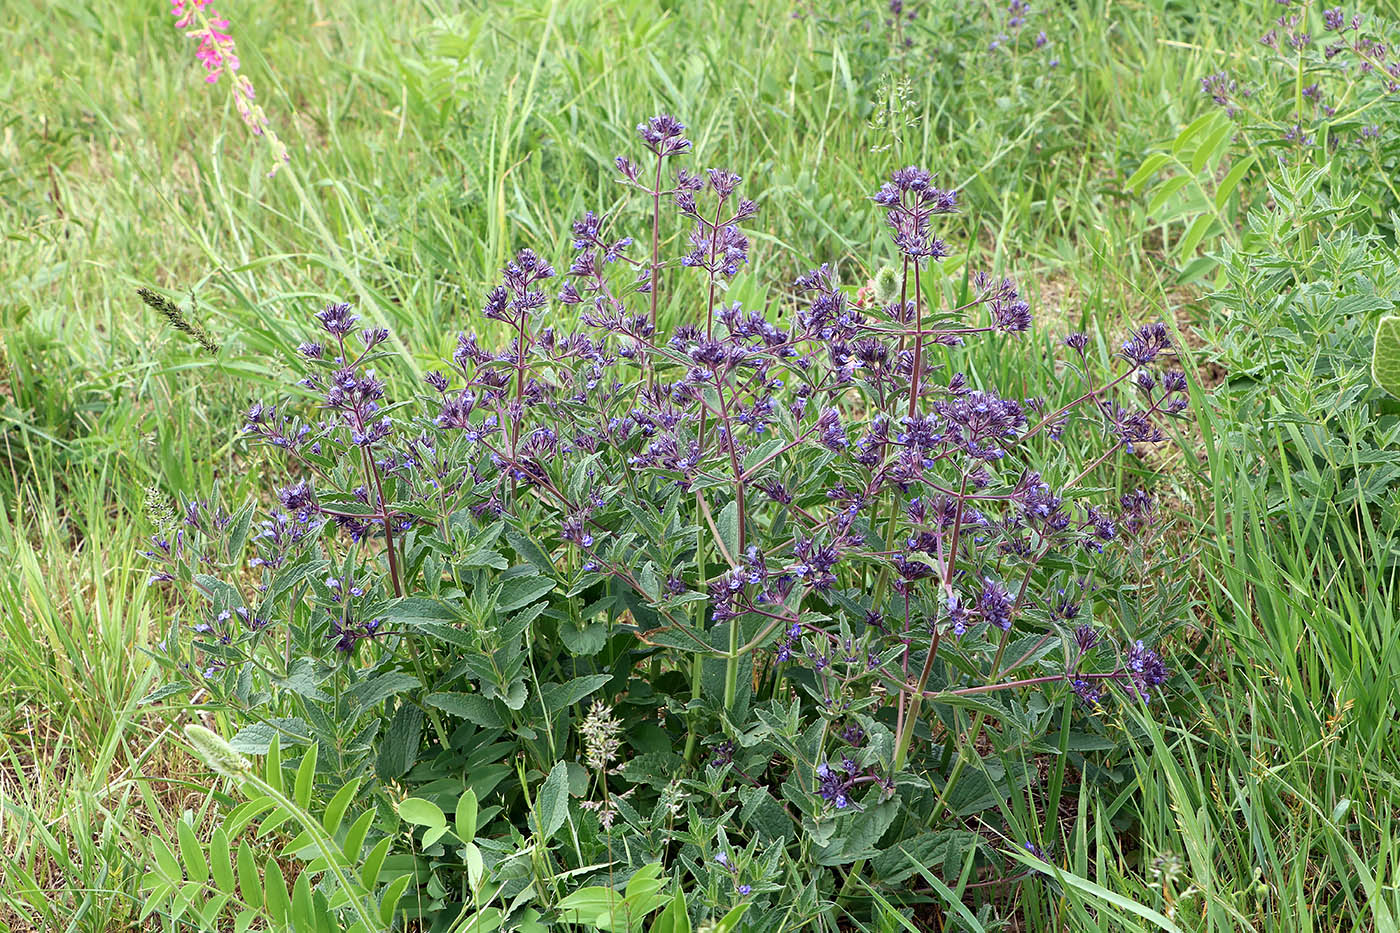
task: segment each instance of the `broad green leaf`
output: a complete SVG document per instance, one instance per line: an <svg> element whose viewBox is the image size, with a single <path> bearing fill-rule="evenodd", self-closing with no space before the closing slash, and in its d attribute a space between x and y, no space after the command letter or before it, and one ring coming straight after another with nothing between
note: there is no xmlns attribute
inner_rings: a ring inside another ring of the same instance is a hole
<svg viewBox="0 0 1400 933"><path fill-rule="evenodd" d="M405 874L391 882L387 887L381 901L379 914L381 922L387 925L392 921L398 903L414 876L410 874Z"/></svg>
<svg viewBox="0 0 1400 933"><path fill-rule="evenodd" d="M425 799L411 797L399 802L398 809L400 817L411 824L433 828L446 825L446 817L442 810L435 804Z"/></svg>
<svg viewBox="0 0 1400 933"><path fill-rule="evenodd" d="M479 889L485 870L484 860L479 848L474 843L468 842L463 846L463 853L467 866L469 883L473 891Z"/></svg>
<svg viewBox="0 0 1400 933"><path fill-rule="evenodd" d="M166 843L158 836L152 836L152 847L157 866L164 878L170 881L180 881L184 879L184 874L174 853Z"/></svg>
<svg viewBox="0 0 1400 933"><path fill-rule="evenodd" d="M1231 122L1227 121L1213 130L1209 134L1197 149L1191 163L1191 170L1198 175L1219 152L1235 129Z"/></svg>
<svg viewBox="0 0 1400 933"><path fill-rule="evenodd" d="M1218 262L1213 256L1198 256L1186 265L1177 276L1177 284L1190 284L1204 277L1217 267Z"/></svg>
<svg viewBox="0 0 1400 933"><path fill-rule="evenodd" d="M196 838L193 829L184 819L176 821L178 839L181 855L188 877L193 881L202 884L209 879L209 868L201 845Z"/></svg>
<svg viewBox="0 0 1400 933"><path fill-rule="evenodd" d="M535 824L544 840L550 838L566 822L568 811L568 769L566 763L561 761L555 765L541 786L534 808Z"/></svg>
<svg viewBox="0 0 1400 933"><path fill-rule="evenodd" d="M1129 190L1137 190L1149 179L1168 163L1170 157L1164 152L1155 152L1148 156L1139 168L1127 181L1125 187Z"/></svg>
<svg viewBox="0 0 1400 933"><path fill-rule="evenodd" d="M731 909L713 928L714 933L730 933L737 928L744 914L752 902L744 902Z"/></svg>
<svg viewBox="0 0 1400 933"><path fill-rule="evenodd" d="M596 691L611 679L611 674L596 674L575 678L563 684L544 684L541 688L541 699L547 711L552 714L568 707L588 696Z"/></svg>
<svg viewBox="0 0 1400 933"><path fill-rule="evenodd" d="M285 922L290 907L290 903L285 880L280 866L275 859L268 857L264 871L265 905L271 917L279 923Z"/></svg>
<svg viewBox="0 0 1400 933"><path fill-rule="evenodd" d="M375 811L371 809L366 811L353 823L347 832L343 847L345 854L353 860L357 858L367 836L368 831L374 821Z"/></svg>
<svg viewBox="0 0 1400 933"><path fill-rule="evenodd" d="M210 851L210 870L215 883L221 892L231 895L236 893L234 876L229 843L227 835L221 827L216 827L211 834Z"/></svg>
<svg viewBox="0 0 1400 933"><path fill-rule="evenodd" d="M1195 219L1180 242L1180 258L1184 260L1193 255L1201 240L1217 225L1215 217L1211 214L1202 214Z"/></svg>
<svg viewBox="0 0 1400 933"><path fill-rule="evenodd" d="M264 764L264 779L270 786L279 792L284 792L284 777L282 769L281 746L280 741L271 741L266 748L266 756Z"/></svg>
<svg viewBox="0 0 1400 933"><path fill-rule="evenodd" d="M240 893L243 901L255 909L263 905L263 886L251 848L246 839L239 844L237 863Z"/></svg>
<svg viewBox="0 0 1400 933"><path fill-rule="evenodd" d="M504 724L497 713L493 702L478 694L454 693L432 693L424 699L430 705L483 728L499 728Z"/></svg>
<svg viewBox="0 0 1400 933"><path fill-rule="evenodd" d="M500 613L512 612L533 602L550 592L556 583L550 578L538 576L526 576L511 579L504 582L496 602L496 610Z"/></svg>
<svg viewBox="0 0 1400 933"><path fill-rule="evenodd" d="M360 872L361 883L368 889L372 889L376 885L386 857L392 841L392 837L386 836L373 848L361 867Z"/></svg>
<svg viewBox="0 0 1400 933"><path fill-rule="evenodd" d="M1162 208L1172 196L1188 183L1190 176L1178 175L1164 181L1155 188L1147 208L1147 212L1150 217L1156 218Z"/></svg>
<svg viewBox="0 0 1400 933"><path fill-rule="evenodd" d="M1179 156L1189 149L1193 140L1209 126L1217 117L1217 112L1212 110L1202 115L1185 128L1172 143L1172 152Z"/></svg>
<svg viewBox="0 0 1400 933"><path fill-rule="evenodd" d="M317 762L318 745L312 744L307 750L297 771L294 788L294 801L305 810L310 804Z"/></svg>
<svg viewBox="0 0 1400 933"><path fill-rule="evenodd" d="M1247 172L1252 168L1256 160L1255 156L1251 155L1233 164L1231 168L1217 188L1214 197L1214 204L1217 210L1222 209Z"/></svg>
<svg viewBox="0 0 1400 933"><path fill-rule="evenodd" d="M1378 323L1375 335L1372 364L1373 381L1380 387L1393 396L1400 397L1400 316L1387 316Z"/></svg>
<svg viewBox="0 0 1400 933"><path fill-rule="evenodd" d="M469 789L460 796L456 807L455 818L455 824L458 836L463 842L470 843L476 834L478 811L478 801L474 790Z"/></svg>
<svg viewBox="0 0 1400 933"><path fill-rule="evenodd" d="M314 929L314 912L310 885L309 872L302 871L293 887L291 916L294 927L297 931Z"/></svg>
<svg viewBox="0 0 1400 933"><path fill-rule="evenodd" d="M332 799L328 805L322 819L322 824L326 832L334 836L339 830L344 814L359 787L359 779L355 778L341 788Z"/></svg>
<svg viewBox="0 0 1400 933"><path fill-rule="evenodd" d="M678 887L671 901L656 919L650 928L648 933L691 933L691 927L685 898L683 893Z"/></svg>

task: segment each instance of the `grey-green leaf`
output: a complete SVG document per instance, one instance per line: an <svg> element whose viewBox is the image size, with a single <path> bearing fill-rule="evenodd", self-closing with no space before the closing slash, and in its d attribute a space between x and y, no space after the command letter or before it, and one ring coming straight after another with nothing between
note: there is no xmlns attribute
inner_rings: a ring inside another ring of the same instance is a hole
<svg viewBox="0 0 1400 933"><path fill-rule="evenodd" d="M567 819L568 807L568 771L567 764L561 761L555 765L541 786L535 805L535 821L543 838L547 839L557 832Z"/></svg>

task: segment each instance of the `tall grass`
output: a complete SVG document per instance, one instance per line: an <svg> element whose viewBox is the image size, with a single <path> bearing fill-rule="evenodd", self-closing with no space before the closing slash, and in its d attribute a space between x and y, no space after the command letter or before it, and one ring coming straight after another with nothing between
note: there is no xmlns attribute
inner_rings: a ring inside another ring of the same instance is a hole
<svg viewBox="0 0 1400 933"><path fill-rule="evenodd" d="M188 46L156 3L13 4L0 14L0 164L0 562L0 916L15 929L119 930L132 917L147 831L165 834L182 809L210 805L184 784L189 764L162 741L181 712L141 706L154 681L142 651L165 631L169 609L146 590L136 556L150 527L142 506L148 484L168 496L224 484L238 498L254 490L258 458L230 440L239 410L296 342L306 311L331 298L352 300L430 358L471 322L485 284L515 246L554 249L577 214L618 204L611 164L641 117L669 109L691 122L698 148L748 176L763 208L750 283L791 281L795 264L839 260L850 284L866 278L884 257L864 253L879 215L852 209L895 164L925 162L965 190L970 209L953 239L1001 262L1033 260L1041 318L1114 335L1148 309L1170 317L1196 296L1176 290L1142 206L1121 187L1144 151L1197 113L1192 80L1252 37L1228 10L1177 0L1066 3L1056 14L1062 64L1028 121L967 63L937 55L912 67L897 144L870 123L873 102L893 73L880 4L816 6L781 2L504 2L467 6L370 0L271 7L225 4L270 118L293 149L292 163L271 180L232 110L197 80ZM1051 839L1060 877L1020 905L1032 925L1069 906L1083 929L1396 930L1400 744L1393 685L1400 677L1394 528L1357 514L1277 507L1262 500L1268 477L1219 440L1236 412L1227 398L1197 387L1202 483L1187 483L1202 544L1200 631L1187 699L1194 716L1166 725L1143 720L1131 787L1118 797L1075 795L1073 829ZM133 295L143 283L166 289L218 339L214 357L164 328ZM1022 800L1005 804L1029 838L1056 833ZM1335 553L1309 546L1321 522L1351 525ZM968 891L948 889L937 909L975 929L983 920L958 912ZM757 303L782 297L752 283L733 296ZM890 910L887 929L910 929L910 920ZM1137 842L1127 846L1116 828L1131 821Z"/></svg>

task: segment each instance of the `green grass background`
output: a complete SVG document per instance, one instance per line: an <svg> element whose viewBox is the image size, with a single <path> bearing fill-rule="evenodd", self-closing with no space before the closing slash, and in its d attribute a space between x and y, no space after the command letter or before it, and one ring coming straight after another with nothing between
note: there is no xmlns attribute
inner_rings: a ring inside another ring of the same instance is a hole
<svg viewBox="0 0 1400 933"><path fill-rule="evenodd" d="M621 203L611 164L643 117L667 109L688 122L703 164L733 167L762 206L753 260L734 296L759 304L808 265L835 260L854 284L890 255L868 197L893 167L916 161L964 191L967 210L947 232L956 254L1020 276L1049 329L1085 326L1110 340L1135 322L1164 318L1188 329L1203 292L1178 287L1162 234L1123 183L1153 144L1172 136L1204 108L1196 79L1251 44L1273 9L1190 0L1086 0L1043 13L1061 64L1051 75L957 53L956 36L927 36L931 56L904 64L904 88L895 91L881 4L720 0L450 3L367 0L222 4L270 121L292 149L291 165L269 179L267 151L242 126L222 84L208 88L161 0L0 5L0 602L0 930L130 930L149 833L173 838L170 821L211 806L204 775L173 740L187 711L141 707L155 675L143 651L162 636L170 609L144 584L145 490L198 495L218 482L231 498L256 494L260 457L233 440L241 409L281 377L276 360L300 340L309 312L331 299L355 301L366 318L389 325L425 363L447 352L506 255L523 244L558 259L573 217ZM1343 553L1304 548L1314 515L1264 524L1260 469L1214 441L1233 415L1230 398L1195 385L1198 422L1174 473L1195 555L1200 639L1175 648L1193 664L1189 718L1149 727L1127 798L1084 797L1063 842L1063 910L1077 929L1147 929L1146 907L1188 930L1396 930L1400 913L1395 682L1400 670L1395 578L1376 557L1392 545L1374 528L1357 528ZM217 358L203 355L138 302L135 287L149 284L198 299L195 316L223 346ZM1112 814L1140 819L1140 846L1120 846ZM1027 928L1047 928L1048 904L1027 904ZM984 362L1014 380L1019 360L994 354ZM875 122L875 101L894 102L893 127ZM971 19L1001 16L1001 6L968 4ZM678 297L664 312L673 321L688 313Z"/></svg>

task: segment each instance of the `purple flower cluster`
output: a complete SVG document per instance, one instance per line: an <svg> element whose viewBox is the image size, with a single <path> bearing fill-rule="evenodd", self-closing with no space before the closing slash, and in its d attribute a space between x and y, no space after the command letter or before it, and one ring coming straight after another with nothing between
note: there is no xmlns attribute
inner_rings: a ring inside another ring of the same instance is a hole
<svg viewBox="0 0 1400 933"><path fill-rule="evenodd" d="M1260 44L1274 52L1263 64L1277 66L1277 72L1254 70L1254 88L1247 88L1241 79L1223 71L1201 78L1201 89L1233 119L1248 114L1251 124L1266 126L1275 138L1288 144L1289 158L1297 160L1317 146L1318 138L1326 138L1330 152L1345 143L1354 146L1371 146L1381 135L1380 124L1370 124L1357 129L1352 121L1334 124L1337 110L1329 100L1349 100L1351 109L1358 109L1358 99L1371 101L1360 106L1364 110L1374 105L1375 99L1400 94L1400 62L1393 59L1388 41L1363 29L1365 19L1360 13L1348 15L1340 6L1322 10L1322 22L1331 40L1321 51L1314 48L1313 35L1307 31L1306 8L1300 4L1282 4L1288 8L1259 39ZM1300 66L1308 71L1311 81L1298 95L1295 77Z"/></svg>
<svg viewBox="0 0 1400 933"><path fill-rule="evenodd" d="M1099 465L1163 440L1161 424L1186 409L1186 377L1173 369L1171 334L1163 323L1135 329L1105 372L1095 371L1083 333L1065 338L1072 360L1055 380L1055 400L1008 394L960 370L969 339L1014 339L1032 326L1032 304L1011 278L971 275L960 304L939 308L920 275L950 251L935 223L958 210L959 198L921 167L899 168L872 196L892 234L899 297L859 301L830 262L799 277L781 301L749 307L723 299L728 280L743 272L753 245L742 227L758 214L732 171L678 166L693 150L680 122L663 114L638 125L649 167L618 157L621 180L652 205L649 259L605 215L587 211L571 227L572 258L562 275L538 252L521 248L484 296L477 332L458 333L451 358L425 376L418 398L398 390L396 355L386 330L363 326L351 306L333 303L315 315L324 337L301 347L302 387L317 397L314 413L286 402L251 407L246 434L279 450L292 468L256 537L265 578L326 541L348 564L314 587L319 632L334 657L385 634L381 601L440 585L422 575L443 570L422 558L424 540L449 554L461 525L512 526L537 539L570 599L604 582L628 591L636 621L711 651L728 635L727 666L750 654L761 678L805 665L826 715L847 718L857 701L893 705L899 748L907 748L918 703L935 673L950 692L1013 688L980 647L1093 618L1087 598L1065 596L1065 566L1087 580L1105 548L1154 520L1147 493L1097 503L1081 487ZM1128 677L1138 697L1159 693L1166 671L1150 649L1134 646L1122 671L1092 671L1080 664L1105 632L1044 678L1086 696L1101 680ZM838 810L848 808L855 784L885 779L847 757L817 768L817 793ZM656 319L662 289L694 311L671 327ZM689 232L676 255L662 251L662 224ZM848 719L843 741L860 746L866 733ZM732 762L733 746L719 746L714 760ZM736 674L727 677L725 703L733 700ZM180 545L158 541L156 558ZM967 653L953 665L939 651Z"/></svg>
<svg viewBox="0 0 1400 933"><path fill-rule="evenodd" d="M935 215L953 213L958 209L957 191L950 189L939 189L932 184L932 176L928 171L911 166L894 172L889 181L872 197L876 203L886 208L886 222L891 230L895 245L906 258L918 262L928 259L942 259L948 254L946 243L930 234L931 220Z"/></svg>

